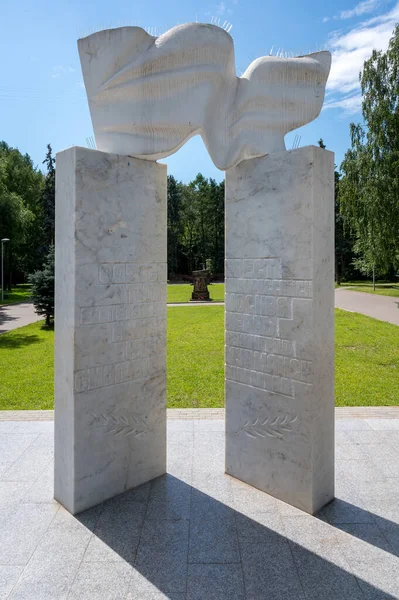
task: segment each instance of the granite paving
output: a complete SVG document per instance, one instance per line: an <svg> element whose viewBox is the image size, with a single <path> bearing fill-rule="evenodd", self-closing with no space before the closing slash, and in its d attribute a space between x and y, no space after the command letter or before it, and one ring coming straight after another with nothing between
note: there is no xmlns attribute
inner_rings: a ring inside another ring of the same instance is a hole
<svg viewBox="0 0 399 600"><path fill-rule="evenodd" d="M45 413L42 420L0 420L0 599L64 600L160 600L364 600L399 599L399 419L396 411L387 409L386 415L383 411L363 411L361 418L354 411L342 412L336 422L336 499L315 516L311 516L224 474L224 420L214 412L207 418L168 418L168 474L73 517L53 499L53 423Z"/></svg>

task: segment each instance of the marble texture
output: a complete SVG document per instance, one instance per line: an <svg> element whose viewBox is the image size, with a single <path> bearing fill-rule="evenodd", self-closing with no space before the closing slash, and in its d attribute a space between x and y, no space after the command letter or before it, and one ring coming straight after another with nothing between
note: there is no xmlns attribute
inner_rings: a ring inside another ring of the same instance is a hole
<svg viewBox="0 0 399 600"><path fill-rule="evenodd" d="M226 418L226 472L231 475L309 513L313 514L334 497L334 288L333 281L334 233L333 154L313 146L243 162L227 172L226 181Z"/></svg>
<svg viewBox="0 0 399 600"><path fill-rule="evenodd" d="M165 473L166 467L166 166L125 156L114 155L79 147L74 147L57 154L56 203L56 305L55 358L55 498L74 514Z"/></svg>
<svg viewBox="0 0 399 600"><path fill-rule="evenodd" d="M99 150L154 160L171 155L194 135L201 135L215 165L225 171L244 160L284 150L284 135L316 118L321 110L332 58L329 52L320 52L293 58L279 56L262 56L253 61L240 78L236 76L234 45L231 36L221 28L214 25L195 23L188 23L174 27L159 37L152 36L140 27L124 27L100 31L77 41L97 146Z"/></svg>

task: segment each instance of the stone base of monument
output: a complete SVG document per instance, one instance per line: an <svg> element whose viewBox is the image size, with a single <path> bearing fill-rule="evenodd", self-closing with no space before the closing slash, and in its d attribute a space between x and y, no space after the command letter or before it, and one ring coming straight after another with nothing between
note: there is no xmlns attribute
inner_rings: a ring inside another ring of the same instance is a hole
<svg viewBox="0 0 399 600"><path fill-rule="evenodd" d="M75 514L166 472L166 166L148 161L75 147L57 154L56 199L55 435L55 499Z"/></svg>
<svg viewBox="0 0 399 600"><path fill-rule="evenodd" d="M196 271L193 271L193 290L190 302L212 302L208 289L209 273L207 270L200 270Z"/></svg>
<svg viewBox="0 0 399 600"><path fill-rule="evenodd" d="M334 283L333 278L334 232L333 154L317 147L306 147L243 162L226 173L226 294L226 472L239 479L309 513L313 513L334 498Z"/></svg>

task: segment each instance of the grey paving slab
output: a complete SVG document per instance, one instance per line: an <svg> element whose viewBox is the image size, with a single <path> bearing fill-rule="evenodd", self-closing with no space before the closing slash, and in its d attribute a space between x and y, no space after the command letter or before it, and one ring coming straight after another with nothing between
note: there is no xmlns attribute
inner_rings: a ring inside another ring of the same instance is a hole
<svg viewBox="0 0 399 600"><path fill-rule="evenodd" d="M350 502L337 498L321 511L321 513L330 524L338 524L375 523L375 517L372 513Z"/></svg>
<svg viewBox="0 0 399 600"><path fill-rule="evenodd" d="M238 480L232 479L231 482L231 486L233 497L233 505L235 509L239 514L248 515L267 512L278 512L278 502L275 498L264 493Z"/></svg>
<svg viewBox="0 0 399 600"><path fill-rule="evenodd" d="M164 593L175 592L185 592L187 581L187 562L188 554L189 522L185 520L172 521L162 520L149 520L144 523L136 560L134 566L148 579Z"/></svg>
<svg viewBox="0 0 399 600"><path fill-rule="evenodd" d="M38 434L33 433L23 434L19 434L9 433L0 439L0 459L3 464L7 463L10 465L16 461L32 444L38 437Z"/></svg>
<svg viewBox="0 0 399 600"><path fill-rule="evenodd" d="M14 422L13 434L27 434L34 433L37 435L44 433L54 433L54 421L44 420L42 421L22 421Z"/></svg>
<svg viewBox="0 0 399 600"><path fill-rule="evenodd" d="M146 518L150 520L169 520L190 519L191 490L191 486L172 476L167 475L157 479L152 482L150 497L147 509Z"/></svg>
<svg viewBox="0 0 399 600"><path fill-rule="evenodd" d="M90 563L84 562L80 566L68 596L68 600L125 600L129 591L129 587L132 570L131 565L125 562L95 563Z"/></svg>
<svg viewBox="0 0 399 600"><path fill-rule="evenodd" d="M330 548L328 559L299 545L290 543L291 548L295 563L307 600L319 600L326 597L330 600L340 600L344 599L357 600L363 600L363 595L355 576L347 570L348 565L342 565L339 547L334 550ZM337 565L338 560L341 564Z"/></svg>
<svg viewBox="0 0 399 600"><path fill-rule="evenodd" d="M33 304L24 302L26 303L19 303L4 305L0 305L0 334L10 331L15 329L38 321L43 319L43 317L36 314Z"/></svg>
<svg viewBox="0 0 399 600"><path fill-rule="evenodd" d="M336 431L356 431L371 430L370 426L365 420L361 419L352 419L349 418L345 419L337 420L335 424Z"/></svg>
<svg viewBox="0 0 399 600"><path fill-rule="evenodd" d="M23 569L23 566L5 565L0 565L0 600L6 600L9 596Z"/></svg>
<svg viewBox="0 0 399 600"><path fill-rule="evenodd" d="M150 485L140 487L139 493L131 492L106 502L100 515L87 548L84 559L87 562L134 561L140 541L140 537L146 512Z"/></svg>
<svg viewBox="0 0 399 600"><path fill-rule="evenodd" d="M9 468L3 474L1 478L2 480L15 481L35 481L43 472L53 459L53 449L45 446L34 446L32 443Z"/></svg>
<svg viewBox="0 0 399 600"><path fill-rule="evenodd" d="M335 290L335 306L342 309L363 314L373 318L399 325L399 298L384 296L353 291L341 288Z"/></svg>
<svg viewBox="0 0 399 600"><path fill-rule="evenodd" d="M245 600L245 594L243 578L241 570L232 565L216 565L190 564L188 571L187 600L225 600Z"/></svg>
<svg viewBox="0 0 399 600"><path fill-rule="evenodd" d="M165 593L158 588L150 581L140 573L137 569L133 569L131 575L127 600L186 600L186 592L169 592Z"/></svg>
<svg viewBox="0 0 399 600"><path fill-rule="evenodd" d="M398 452L395 442L399 432L396 425L386 428L393 419L354 417L352 413L337 433L336 499L314 518L225 474L223 420L192 419L169 422L168 457L168 475L124 494L74 518L53 500L52 422L8 420L9 428L0 434L0 546L0 599L52 600L78 598L122 598L132 600L175 600L224 598L299 600L368 598L375 600L399 597L399 479L396 466Z"/></svg>
<svg viewBox="0 0 399 600"><path fill-rule="evenodd" d="M268 544L258 544L250 542L240 543L246 600L307 600L302 585L288 542L272 547Z"/></svg>
<svg viewBox="0 0 399 600"><path fill-rule="evenodd" d="M369 600L376 600L399 597L399 559L394 553L390 544L377 525L369 524L347 524L340 526L346 533L342 547L348 561L351 572L356 576L364 596Z"/></svg>
<svg viewBox="0 0 399 600"><path fill-rule="evenodd" d="M365 422L373 429L379 431L383 430L388 431L399 431L399 420L395 419L388 419L380 418L378 419L365 419Z"/></svg>
<svg viewBox="0 0 399 600"><path fill-rule="evenodd" d="M234 511L227 507L218 510L211 504L207 503L202 508L204 510L194 510L190 522L189 563L240 563L240 555L239 551L237 530ZM207 511L205 507L209 507Z"/></svg>
<svg viewBox="0 0 399 600"><path fill-rule="evenodd" d="M54 499L54 463L52 459L38 477L38 478L33 481L24 482L27 486L27 490L22 500L23 503L48 503L53 504L57 502Z"/></svg>
<svg viewBox="0 0 399 600"><path fill-rule="evenodd" d="M252 543L275 546L286 542L283 520L279 512L265 513L253 513L249 516L236 512L236 521L239 543Z"/></svg>
<svg viewBox="0 0 399 600"><path fill-rule="evenodd" d="M32 555L45 532L55 515L58 509L58 505L38 504L23 504L7 520L3 520L0 524L0 565L25 565Z"/></svg>
<svg viewBox="0 0 399 600"><path fill-rule="evenodd" d="M92 534L87 527L64 510L60 509L42 538L20 577L11 595L11 599L26 600L33 598L37 598L49 600L66 598L77 574L81 562Z"/></svg>

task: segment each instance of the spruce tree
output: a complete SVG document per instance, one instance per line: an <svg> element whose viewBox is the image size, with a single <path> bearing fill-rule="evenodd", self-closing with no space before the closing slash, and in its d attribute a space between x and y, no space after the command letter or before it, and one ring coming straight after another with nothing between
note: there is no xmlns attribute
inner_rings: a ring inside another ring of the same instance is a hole
<svg viewBox="0 0 399 600"><path fill-rule="evenodd" d="M47 171L41 198L42 217L43 219L42 223L44 238L44 243L47 248L54 244L55 228L55 159L52 154L52 147L48 143L46 156L43 162L46 165Z"/></svg>
<svg viewBox="0 0 399 600"><path fill-rule="evenodd" d="M37 314L45 316L47 326L50 326L53 318L54 318L54 278L55 280L54 269L55 265L54 246L50 246L50 249L44 263L42 270L38 271L29 276L29 281L31 285L31 294L33 303Z"/></svg>

